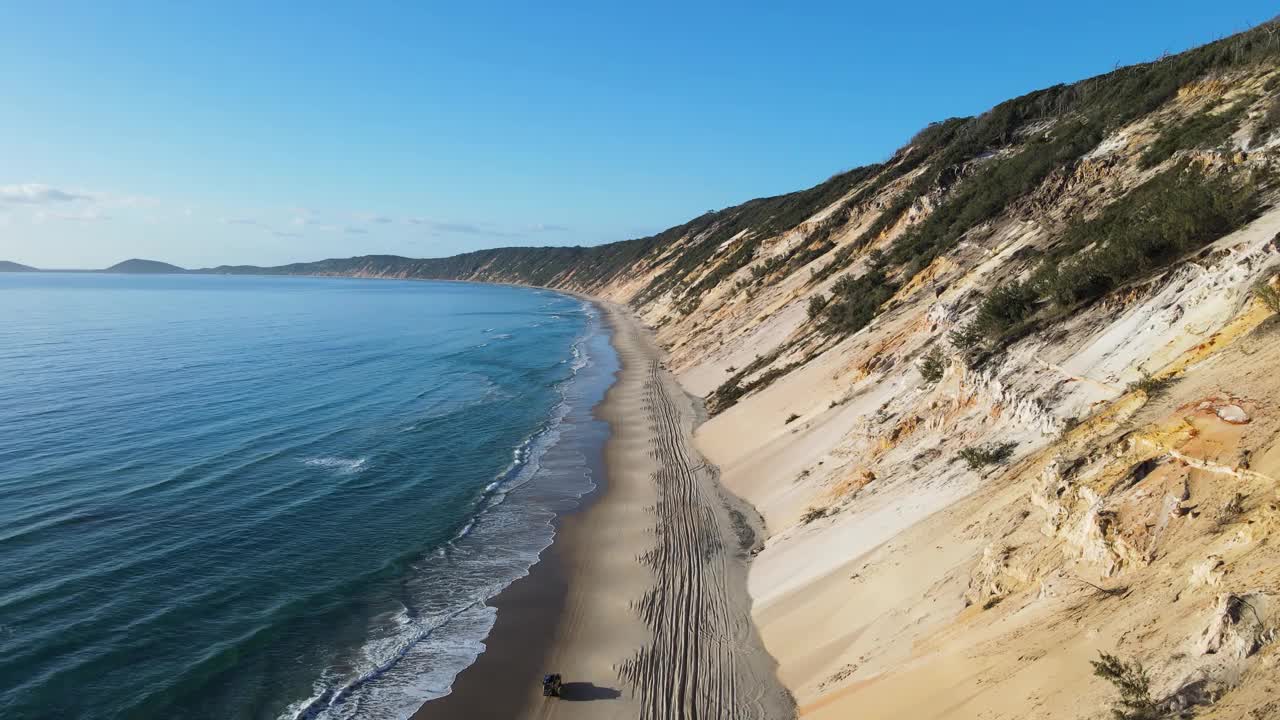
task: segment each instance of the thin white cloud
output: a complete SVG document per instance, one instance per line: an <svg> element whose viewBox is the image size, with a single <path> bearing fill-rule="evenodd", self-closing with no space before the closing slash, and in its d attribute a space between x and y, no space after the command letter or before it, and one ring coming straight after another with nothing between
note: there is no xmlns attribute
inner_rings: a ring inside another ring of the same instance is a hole
<svg viewBox="0 0 1280 720"><path fill-rule="evenodd" d="M499 237L518 237L520 233L514 233L474 223L441 221L418 217L412 217L405 220L409 224L426 227L434 235L444 235L448 234Z"/></svg>
<svg viewBox="0 0 1280 720"><path fill-rule="evenodd" d="M122 218L133 218L144 224L154 225L160 223L164 215L162 202L152 197L105 192L75 191L39 183L0 184L0 210L12 214L14 220L25 220L34 224L53 222L96 223Z"/></svg>
<svg viewBox="0 0 1280 720"><path fill-rule="evenodd" d="M91 197L85 194L72 192L37 183L23 183L17 184L0 186L0 202L11 204L36 205L66 203L87 200Z"/></svg>
<svg viewBox="0 0 1280 720"><path fill-rule="evenodd" d="M315 213L308 209L304 208L297 208L293 210L293 217L290 221L290 225L295 227L326 232L336 232L342 229L335 225L330 223L322 222L317 218Z"/></svg>
<svg viewBox="0 0 1280 720"><path fill-rule="evenodd" d="M426 217L405 217L366 212L318 212L308 208L295 206L277 209L273 212L250 211L216 218L218 224L256 229L279 239L301 238L321 233L355 236L381 234L379 227L402 223L423 228L426 236L472 236L478 238L519 238L540 234L569 232L569 227L553 223L537 223L518 226L505 226L494 223L440 220ZM121 219L155 225L196 217L195 206L188 202L170 204L153 197L106 192L72 190L39 183L26 182L0 186L0 216L9 221L28 221L36 223L59 221L87 223Z"/></svg>
<svg viewBox="0 0 1280 720"><path fill-rule="evenodd" d="M468 223L448 222L434 222L429 224L432 230L443 233L470 234L479 235L488 233L480 226Z"/></svg>

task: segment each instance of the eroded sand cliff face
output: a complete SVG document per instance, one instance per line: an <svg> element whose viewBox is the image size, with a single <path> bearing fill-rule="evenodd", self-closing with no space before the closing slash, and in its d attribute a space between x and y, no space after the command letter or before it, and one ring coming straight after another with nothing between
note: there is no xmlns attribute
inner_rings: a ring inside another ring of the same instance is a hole
<svg viewBox="0 0 1280 720"><path fill-rule="evenodd" d="M815 330L805 306L844 274L864 272L875 249L884 249L935 208L939 197L922 196L900 220L848 256L848 269L815 283L820 268L866 230L914 176L904 176L855 209L827 252L767 283L752 283L773 257L788 257L840 203L824 208L796 229L758 242L753 261L710 287L695 310L678 308L674 292L635 302L652 277L638 274L605 287L600 294L633 304L670 352L670 363L689 392L704 396L759 358L747 380L776 373L698 429L698 448L721 468L724 484L760 509L771 535L749 571L754 618L805 718L1076 718L1101 713L1113 695L1088 664L1101 650L1144 662L1153 675L1155 694L1177 706L1200 705L1204 717L1280 718L1276 633L1280 623L1280 556L1273 534L1280 530L1280 321L1252 289L1280 264L1280 210L1271 209L1190 257L1028 333L974 368L945 338L969 319L982 292L1030 272L1028 261L1077 217L1090 216L1161 171L1138 162L1160 127L1261 88L1271 74L1265 67L1187 86L1157 111L1112 133L1071 170L1054 174L1015 205L973 229L900 288L871 325L842 339ZM1277 140L1250 148L1247 126L1223 149L1182 153L1172 161L1271 172L1278 164ZM1015 443L1009 461L972 470L957 453L987 443ZM947 354L942 379L926 383L917 366L927 347ZM724 242L716 257L729 256L743 236ZM1130 386L1148 374L1147 391Z"/></svg>

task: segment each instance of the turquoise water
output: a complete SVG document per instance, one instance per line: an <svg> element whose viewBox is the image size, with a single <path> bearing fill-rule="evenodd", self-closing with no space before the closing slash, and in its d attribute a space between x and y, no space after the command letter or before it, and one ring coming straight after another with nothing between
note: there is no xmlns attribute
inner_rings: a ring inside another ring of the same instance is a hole
<svg viewBox="0 0 1280 720"><path fill-rule="evenodd" d="M295 278L0 274L0 707L5 718L407 718L424 700L444 694L455 675L481 651L495 612L484 602L526 571L554 534L550 522L592 487L607 426L590 415L617 366L594 309L574 298L528 289L444 283Z"/></svg>

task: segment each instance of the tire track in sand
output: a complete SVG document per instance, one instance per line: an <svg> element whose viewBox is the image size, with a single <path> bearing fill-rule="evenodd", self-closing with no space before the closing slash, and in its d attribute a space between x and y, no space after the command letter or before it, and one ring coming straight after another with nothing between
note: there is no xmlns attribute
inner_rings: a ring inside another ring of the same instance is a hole
<svg viewBox="0 0 1280 720"><path fill-rule="evenodd" d="M745 566L732 552L734 529L730 526L714 469L690 452L682 412L672 397L658 361L650 361L645 386L645 403L651 426L651 454L659 466L653 476L658 498L654 507L656 545L638 558L654 574L655 584L633 607L652 631L654 639L618 667L619 678L633 686L640 708L640 720L685 720L772 719L792 716L789 699L773 675L771 664L754 631L745 598Z"/></svg>

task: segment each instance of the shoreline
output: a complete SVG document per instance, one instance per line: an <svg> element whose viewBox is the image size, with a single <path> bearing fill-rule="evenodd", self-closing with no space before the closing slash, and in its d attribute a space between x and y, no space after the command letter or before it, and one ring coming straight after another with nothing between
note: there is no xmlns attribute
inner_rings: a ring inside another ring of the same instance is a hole
<svg viewBox="0 0 1280 720"><path fill-rule="evenodd" d="M618 363L612 382L601 401L592 410L592 416L609 424L609 432L601 456L594 489L584 495L576 506L557 516L552 522L556 535L526 576L519 578L490 601L498 616L484 643L485 648L473 663L457 674L448 695L427 701L411 716L411 720L439 720L451 718L500 719L527 717L535 698L541 700L541 677L552 670L547 663L567 607L571 575L565 555L586 551L575 543L575 523L608 498L612 483L608 467L608 448L615 435L616 418L611 417L610 402L625 376L637 370L620 351L614 311L602 302L584 295L546 288L591 303L599 312Z"/></svg>
<svg viewBox="0 0 1280 720"><path fill-rule="evenodd" d="M496 620L484 642L484 651L456 676L447 695L424 702L409 720L436 720L442 718L506 719L520 716L528 704L527 691L532 687L539 692L543 669L566 605L569 577L562 556L571 519L590 511L608 492L608 475L603 445L599 457L586 459L593 471L595 487L580 498L575 506L557 515L552 521L553 539L527 573L499 592L489 603L496 611ZM626 369L625 362L617 352L612 316L604 305L592 298L579 294L543 288L591 303L599 312L619 364L604 397L591 409L591 416L610 425L608 437L613 437L613 423L600 413Z"/></svg>
<svg viewBox="0 0 1280 720"><path fill-rule="evenodd" d="M607 323L618 366L613 382L592 415L610 424L603 450L604 469L591 493L554 521L556 537L527 575L501 591L490 603L499 611L482 653L456 677L449 695L423 703L412 720L449 720L455 718L666 718L699 716L772 719L794 716L794 703L776 677L776 664L764 649L752 620L746 585L747 563L761 533L742 533L743 502L720 488L717 472L693 449L692 431L699 418L693 401L662 367L662 352L627 308L568 292L595 305ZM540 678L549 672L561 673L565 684L562 699L542 698Z"/></svg>

